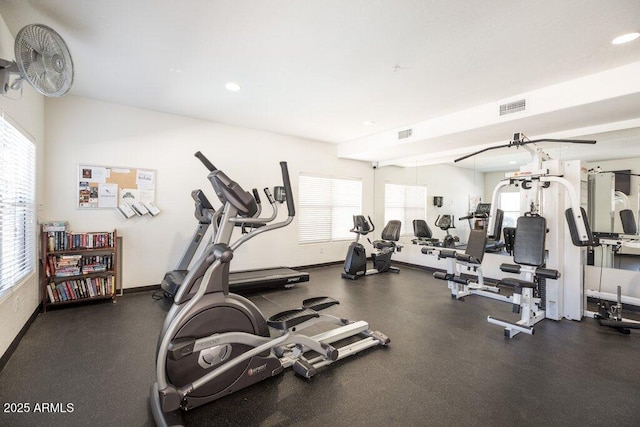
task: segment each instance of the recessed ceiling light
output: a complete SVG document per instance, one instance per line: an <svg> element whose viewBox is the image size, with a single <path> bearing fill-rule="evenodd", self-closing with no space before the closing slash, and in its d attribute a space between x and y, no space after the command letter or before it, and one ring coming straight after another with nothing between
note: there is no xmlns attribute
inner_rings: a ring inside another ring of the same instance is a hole
<svg viewBox="0 0 640 427"><path fill-rule="evenodd" d="M636 32L631 32L633 33L628 33L617 37L613 39L611 43L616 45L626 43L634 40L640 37L640 33Z"/></svg>
<svg viewBox="0 0 640 427"><path fill-rule="evenodd" d="M510 163L508 164L514 164L518 163L514 160L512 160L508 162Z"/></svg>
<svg viewBox="0 0 640 427"><path fill-rule="evenodd" d="M375 122L373 121L364 121L363 124L365 126L371 126L375 124Z"/></svg>
<svg viewBox="0 0 640 427"><path fill-rule="evenodd" d="M228 82L227 84L226 82L225 88L229 91L233 92L237 92L241 89L239 84L234 82Z"/></svg>

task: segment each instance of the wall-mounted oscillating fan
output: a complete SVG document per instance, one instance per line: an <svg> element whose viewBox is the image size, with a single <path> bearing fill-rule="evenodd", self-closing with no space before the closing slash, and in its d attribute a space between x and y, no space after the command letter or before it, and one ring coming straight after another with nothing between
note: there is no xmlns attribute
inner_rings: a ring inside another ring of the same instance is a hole
<svg viewBox="0 0 640 427"><path fill-rule="evenodd" d="M15 61L0 60L0 93L5 94L9 89L16 90L20 89L23 80L27 80L36 90L46 96L57 97L65 95L71 87L73 82L73 62L68 48L64 41L54 30L47 26L38 24L24 26L18 33L15 40ZM20 75L10 84L11 74Z"/></svg>

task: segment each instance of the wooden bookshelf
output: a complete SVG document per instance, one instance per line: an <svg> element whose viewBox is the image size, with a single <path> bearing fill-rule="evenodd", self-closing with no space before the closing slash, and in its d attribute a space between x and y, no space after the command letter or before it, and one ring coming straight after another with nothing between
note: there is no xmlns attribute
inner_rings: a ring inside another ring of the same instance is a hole
<svg viewBox="0 0 640 427"><path fill-rule="evenodd" d="M69 305L81 302L111 299L115 304L117 297L117 231L76 233L67 231L65 223L51 223L42 225L41 236L42 307L44 312L51 306Z"/></svg>

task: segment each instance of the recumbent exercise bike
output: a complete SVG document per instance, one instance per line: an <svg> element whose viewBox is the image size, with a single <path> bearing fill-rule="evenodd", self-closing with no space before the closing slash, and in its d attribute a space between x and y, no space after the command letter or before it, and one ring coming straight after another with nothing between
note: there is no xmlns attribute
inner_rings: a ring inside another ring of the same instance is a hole
<svg viewBox="0 0 640 427"><path fill-rule="evenodd" d="M345 258L344 271L341 276L347 279L355 280L363 276L387 272L399 273L399 268L391 266L391 259L393 252L401 250L402 246L397 244L400 236L401 224L400 220L390 220L384 228L381 234L381 240L368 241L379 252L371 254L373 265L373 269L367 269L367 261L365 248L359 241L360 237L371 233L375 230L375 226L369 216L368 220L362 215L353 215L354 226L350 231L357 234L356 240L350 244Z"/></svg>

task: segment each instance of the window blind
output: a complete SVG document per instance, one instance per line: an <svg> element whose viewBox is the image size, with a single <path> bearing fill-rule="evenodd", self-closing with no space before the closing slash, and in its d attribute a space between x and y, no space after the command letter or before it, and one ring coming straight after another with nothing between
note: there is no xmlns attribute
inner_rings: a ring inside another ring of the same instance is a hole
<svg viewBox="0 0 640 427"><path fill-rule="evenodd" d="M35 257L35 226L34 222L35 206L35 145L4 118L0 116L0 292L6 290L15 285L27 275L34 271Z"/></svg>
<svg viewBox="0 0 640 427"><path fill-rule="evenodd" d="M362 186L361 180L335 178L304 175L299 175L299 186L298 206L299 214L299 243L325 242L339 240L347 240L353 237L349 231L353 226L352 216L361 213Z"/></svg>
<svg viewBox="0 0 640 427"><path fill-rule="evenodd" d="M409 235L413 234L412 221L415 219L426 219L426 211L427 189L425 186L412 186L386 183L385 186L385 224L390 220L399 220L402 222L401 235Z"/></svg>

